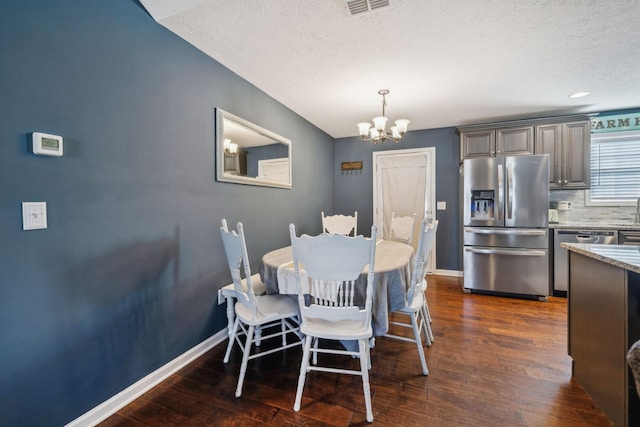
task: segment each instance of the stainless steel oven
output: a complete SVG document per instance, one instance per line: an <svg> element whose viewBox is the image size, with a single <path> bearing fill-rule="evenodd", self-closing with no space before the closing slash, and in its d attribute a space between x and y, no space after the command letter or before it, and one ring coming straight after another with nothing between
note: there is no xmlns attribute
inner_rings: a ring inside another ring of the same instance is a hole
<svg viewBox="0 0 640 427"><path fill-rule="evenodd" d="M565 295L568 290L569 271L568 270L568 251L559 245L564 242L569 243L613 244L618 244L618 230L582 230L556 229L554 235L554 271L553 290L554 295Z"/></svg>

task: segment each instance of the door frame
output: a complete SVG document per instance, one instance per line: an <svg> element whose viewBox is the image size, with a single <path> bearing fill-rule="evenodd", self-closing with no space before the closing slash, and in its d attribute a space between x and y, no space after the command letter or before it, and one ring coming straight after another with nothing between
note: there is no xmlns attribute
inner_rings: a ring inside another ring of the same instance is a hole
<svg viewBox="0 0 640 427"><path fill-rule="evenodd" d="M426 147L422 148L394 150L372 152L373 158L373 221L377 226L379 230L382 230L383 218L381 218L379 206L382 201L378 176L378 168L380 160L385 156L404 155L426 155L428 164L427 184L425 187L425 210L429 210L434 218L436 219L436 164L436 147ZM434 243L427 271L433 273L436 269L436 241ZM416 214L416 220L421 222L424 211ZM428 200L430 195L432 196L430 201ZM413 244L417 245L417 241Z"/></svg>

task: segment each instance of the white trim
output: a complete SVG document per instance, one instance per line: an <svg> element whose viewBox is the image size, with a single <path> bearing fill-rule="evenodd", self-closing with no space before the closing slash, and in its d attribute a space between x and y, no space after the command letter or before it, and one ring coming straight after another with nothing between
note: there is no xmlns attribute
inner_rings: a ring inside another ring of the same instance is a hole
<svg viewBox="0 0 640 427"><path fill-rule="evenodd" d="M425 191L425 203L427 203L428 196L433 196L429 206L425 206L425 209L430 211L434 219L437 219L436 204L436 147L423 147L423 148L377 151L372 152L373 170L373 219L379 230L383 229L382 223L383 219L378 209L382 196L382 187L379 182L378 167L382 157L389 156L423 155L427 158L429 174L426 178L428 182ZM436 242L434 242L429 260L428 273L435 271L437 250L436 247ZM420 212L416 217L416 221L420 222L423 218L424 212ZM414 247L419 242L413 241Z"/></svg>
<svg viewBox="0 0 640 427"><path fill-rule="evenodd" d="M228 332L226 327L217 333L174 359L99 405L64 426L67 427L82 427L90 425L95 425L103 421L123 407L127 405L190 363L228 338Z"/></svg>
<svg viewBox="0 0 640 427"><path fill-rule="evenodd" d="M438 275L456 277L463 277L463 273L462 271L452 270L436 269L435 273L433 274Z"/></svg>

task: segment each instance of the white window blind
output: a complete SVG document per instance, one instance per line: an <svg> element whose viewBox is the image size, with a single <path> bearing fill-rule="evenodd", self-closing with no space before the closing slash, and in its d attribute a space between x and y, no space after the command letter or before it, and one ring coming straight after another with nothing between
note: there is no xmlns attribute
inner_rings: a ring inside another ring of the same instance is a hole
<svg viewBox="0 0 640 427"><path fill-rule="evenodd" d="M640 131L631 131L627 132L614 132L591 135L591 188L587 195L587 204L618 205L624 205L634 203L640 195Z"/></svg>

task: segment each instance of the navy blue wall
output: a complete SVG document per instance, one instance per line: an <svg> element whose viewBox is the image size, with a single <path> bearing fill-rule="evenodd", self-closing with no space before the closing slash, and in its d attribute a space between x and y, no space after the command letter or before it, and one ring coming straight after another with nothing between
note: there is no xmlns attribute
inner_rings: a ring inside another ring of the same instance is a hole
<svg viewBox="0 0 640 427"><path fill-rule="evenodd" d="M358 232L366 232L373 224L373 186L372 155L373 151L408 149L430 147L436 147L436 201L446 201L447 210L443 211L436 211L436 217L439 221L436 245L437 254L436 259L436 269L462 271L462 263L459 254L459 157L459 139L455 128L441 128L427 130L409 131L398 145L388 142L376 145L370 142L364 142L358 137L337 139L335 149L334 180L334 211L326 214L348 214L358 210ZM341 172L340 167L341 162L363 161L363 171Z"/></svg>
<svg viewBox="0 0 640 427"><path fill-rule="evenodd" d="M295 221L299 232L319 233L319 212L333 206L333 181L324 178L334 166L334 140L247 82L154 22L137 2L93 0L7 0L0 7L0 319L0 412L2 425L61 425L74 419L225 327L224 307L216 305L216 290L230 281L218 229L221 218L244 222L254 270L262 253L288 244L288 224ZM214 161L214 107L229 111L292 140L293 158L293 191L215 182ZM30 133L36 131L63 135L65 154L62 158L42 157L29 153ZM47 201L49 229L22 232L21 209L22 201Z"/></svg>

